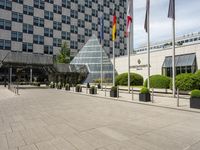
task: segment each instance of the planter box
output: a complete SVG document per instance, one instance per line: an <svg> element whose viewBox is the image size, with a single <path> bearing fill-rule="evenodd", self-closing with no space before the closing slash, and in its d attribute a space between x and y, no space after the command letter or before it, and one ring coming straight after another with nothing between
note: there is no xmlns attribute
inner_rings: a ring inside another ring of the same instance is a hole
<svg viewBox="0 0 200 150"><path fill-rule="evenodd" d="M76 87L75 90L77 92L82 92L82 87Z"/></svg>
<svg viewBox="0 0 200 150"><path fill-rule="evenodd" d="M110 97L117 97L117 91L110 91Z"/></svg>
<svg viewBox="0 0 200 150"><path fill-rule="evenodd" d="M70 91L70 86L68 86L66 87L65 88L66 91Z"/></svg>
<svg viewBox="0 0 200 150"><path fill-rule="evenodd" d="M150 97L150 93L145 94L141 94L140 92L139 97L139 101L147 102L151 101Z"/></svg>
<svg viewBox="0 0 200 150"><path fill-rule="evenodd" d="M89 89L89 93L92 94L97 94L97 89Z"/></svg>
<svg viewBox="0 0 200 150"><path fill-rule="evenodd" d="M200 109L200 98L190 98L190 108L195 108Z"/></svg>
<svg viewBox="0 0 200 150"><path fill-rule="evenodd" d="M99 83L97 86L98 89L101 89L101 85Z"/></svg>

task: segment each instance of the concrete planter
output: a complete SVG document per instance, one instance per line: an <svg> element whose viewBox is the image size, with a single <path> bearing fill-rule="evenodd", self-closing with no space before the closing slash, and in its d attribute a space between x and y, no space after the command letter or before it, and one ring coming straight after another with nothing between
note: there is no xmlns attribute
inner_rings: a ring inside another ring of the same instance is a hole
<svg viewBox="0 0 200 150"><path fill-rule="evenodd" d="M117 91L110 91L110 97L117 97Z"/></svg>
<svg viewBox="0 0 200 150"><path fill-rule="evenodd" d="M77 86L75 89L76 92L82 92L82 87Z"/></svg>
<svg viewBox="0 0 200 150"><path fill-rule="evenodd" d="M68 91L70 91L70 86L65 86L65 90Z"/></svg>
<svg viewBox="0 0 200 150"><path fill-rule="evenodd" d="M91 94L97 94L97 89L91 88L89 90L90 95Z"/></svg>
<svg viewBox="0 0 200 150"><path fill-rule="evenodd" d="M140 92L139 97L139 101L147 102L151 101L150 97L150 93L142 94Z"/></svg>
<svg viewBox="0 0 200 150"><path fill-rule="evenodd" d="M194 98L196 97L192 98L191 96L190 101L190 108L195 108L200 109L200 98Z"/></svg>

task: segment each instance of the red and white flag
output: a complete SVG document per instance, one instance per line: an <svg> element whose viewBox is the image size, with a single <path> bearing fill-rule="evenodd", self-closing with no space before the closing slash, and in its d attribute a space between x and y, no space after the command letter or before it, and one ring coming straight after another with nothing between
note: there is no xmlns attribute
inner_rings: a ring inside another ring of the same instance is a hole
<svg viewBox="0 0 200 150"><path fill-rule="evenodd" d="M133 18L133 0L128 0L127 3L127 9L128 7L127 11L127 15L126 26L126 37L128 37L128 33L130 33L132 20Z"/></svg>

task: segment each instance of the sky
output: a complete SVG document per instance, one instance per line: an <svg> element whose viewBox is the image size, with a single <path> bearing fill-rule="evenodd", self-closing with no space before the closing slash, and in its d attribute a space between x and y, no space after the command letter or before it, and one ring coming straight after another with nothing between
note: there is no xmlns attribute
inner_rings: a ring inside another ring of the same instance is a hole
<svg viewBox="0 0 200 150"><path fill-rule="evenodd" d="M171 39L172 35L172 21L167 16L168 14L169 0L150 0L150 40L153 45L153 43L162 42L163 40L167 40ZM176 2L176 36L180 36L186 34L194 32L200 32L200 0L175 0ZM134 47L137 48L146 45L147 41L147 35L144 29L145 10L146 8L146 0L133 0L134 2Z"/></svg>

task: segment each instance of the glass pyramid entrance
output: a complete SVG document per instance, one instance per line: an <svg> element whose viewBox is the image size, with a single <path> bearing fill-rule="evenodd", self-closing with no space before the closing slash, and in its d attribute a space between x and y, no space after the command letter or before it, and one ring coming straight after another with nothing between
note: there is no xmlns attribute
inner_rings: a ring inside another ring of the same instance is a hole
<svg viewBox="0 0 200 150"><path fill-rule="evenodd" d="M103 79L107 81L108 82L112 82L113 75L112 74L113 66L105 51L100 44L96 36L94 34L87 42L84 46L74 58L71 62L70 64L77 65L86 65L88 69L89 73L86 80L85 79L84 83L90 83L94 82L94 80L102 78L101 77L101 53L103 50Z"/></svg>

